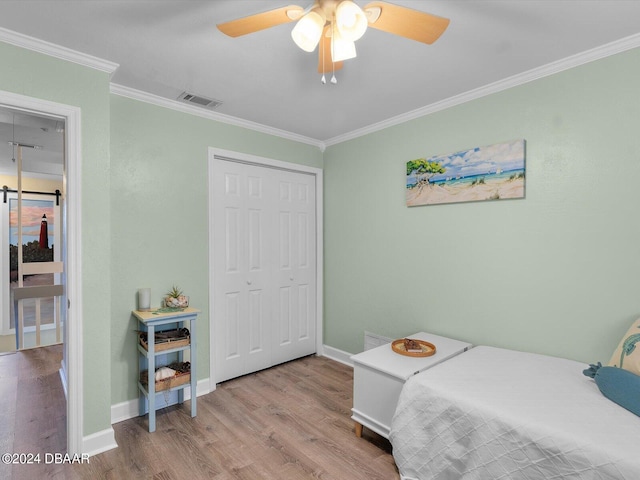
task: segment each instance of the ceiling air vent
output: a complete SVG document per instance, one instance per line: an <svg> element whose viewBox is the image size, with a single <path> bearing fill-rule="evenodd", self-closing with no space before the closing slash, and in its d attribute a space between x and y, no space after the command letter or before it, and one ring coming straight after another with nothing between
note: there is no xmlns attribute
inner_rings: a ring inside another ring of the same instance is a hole
<svg viewBox="0 0 640 480"><path fill-rule="evenodd" d="M213 110L222 104L223 102L221 101L204 97L186 92L183 92L178 98L178 100L186 103Z"/></svg>

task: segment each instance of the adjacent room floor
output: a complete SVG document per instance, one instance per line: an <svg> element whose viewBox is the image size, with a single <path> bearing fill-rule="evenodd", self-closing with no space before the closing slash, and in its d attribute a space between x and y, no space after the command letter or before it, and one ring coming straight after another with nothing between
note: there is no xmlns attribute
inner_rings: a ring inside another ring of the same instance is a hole
<svg viewBox="0 0 640 480"><path fill-rule="evenodd" d="M0 396L2 403L0 410L0 454L40 454L43 461L44 453L66 452L66 402L59 373L62 356L62 344L16 352L0 354ZM45 468L41 466L35 468L6 464L4 456L0 466L0 478L15 479L52 478L62 473L62 469L54 465Z"/></svg>

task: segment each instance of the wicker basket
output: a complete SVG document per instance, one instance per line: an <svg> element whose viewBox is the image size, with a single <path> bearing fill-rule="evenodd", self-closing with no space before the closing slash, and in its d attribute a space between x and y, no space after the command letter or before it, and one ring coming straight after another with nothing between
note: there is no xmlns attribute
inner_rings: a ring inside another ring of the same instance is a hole
<svg viewBox="0 0 640 480"><path fill-rule="evenodd" d="M186 346L190 344L190 331L186 328L181 328L179 329L169 330L157 332L155 334L155 352L159 352L167 350ZM139 341L143 348L148 351L148 340L146 332L139 332Z"/></svg>
<svg viewBox="0 0 640 480"><path fill-rule="evenodd" d="M158 392L166 390L186 384L190 382L190 362L177 362L166 366L175 370L176 370L176 375L172 377L161 380L155 382L155 391ZM148 371L145 370L140 373L140 382L148 392Z"/></svg>

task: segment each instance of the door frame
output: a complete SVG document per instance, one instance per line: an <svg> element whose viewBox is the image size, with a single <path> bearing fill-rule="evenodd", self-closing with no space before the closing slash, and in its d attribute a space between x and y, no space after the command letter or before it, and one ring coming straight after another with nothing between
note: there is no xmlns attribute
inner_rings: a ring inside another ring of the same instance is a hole
<svg viewBox="0 0 640 480"><path fill-rule="evenodd" d="M209 254L209 353L210 357L209 388L210 393L216 389L215 362L214 350L215 346L215 334L213 326L214 318L213 309L214 276L213 261L214 257L213 234L213 210L212 206L214 202L213 187L213 165L216 160L223 160L313 175L316 183L315 193L316 217L316 355L323 355L323 170L319 168L233 151L209 147L208 152L208 210Z"/></svg>
<svg viewBox="0 0 640 480"><path fill-rule="evenodd" d="M67 451L70 455L83 453L83 352L81 234L81 108L35 98L0 90L0 106L29 113L63 119L65 123L65 160L63 177L65 200L65 211L62 215L66 234L66 253L63 260L65 264L65 298L74 300L67 309L63 345L66 354L61 364L60 373L66 397Z"/></svg>

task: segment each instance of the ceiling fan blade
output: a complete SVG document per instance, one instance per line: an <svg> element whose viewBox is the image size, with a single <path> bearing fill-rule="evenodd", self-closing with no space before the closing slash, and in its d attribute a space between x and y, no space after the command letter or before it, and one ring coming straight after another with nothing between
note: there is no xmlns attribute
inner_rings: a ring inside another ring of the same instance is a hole
<svg viewBox="0 0 640 480"><path fill-rule="evenodd" d="M442 17L380 1L375 1L365 6L364 11L372 16L369 25L371 27L424 43L431 44L435 42L448 27L450 20ZM374 18L379 14L378 19Z"/></svg>
<svg viewBox="0 0 640 480"><path fill-rule="evenodd" d="M343 61L336 62L332 62L331 37L327 36L330 26L326 26L321 37L318 47L318 73L327 73L339 70L343 67Z"/></svg>
<svg viewBox="0 0 640 480"><path fill-rule="evenodd" d="M294 5L284 7L245 17L216 25L219 30L229 36L236 37L259 31L268 28L296 20L301 17L304 11L302 7Z"/></svg>

